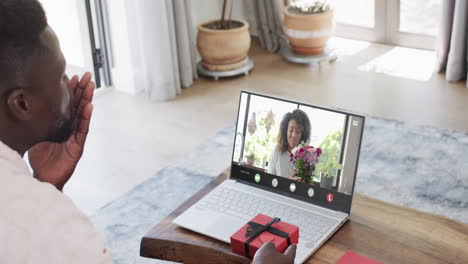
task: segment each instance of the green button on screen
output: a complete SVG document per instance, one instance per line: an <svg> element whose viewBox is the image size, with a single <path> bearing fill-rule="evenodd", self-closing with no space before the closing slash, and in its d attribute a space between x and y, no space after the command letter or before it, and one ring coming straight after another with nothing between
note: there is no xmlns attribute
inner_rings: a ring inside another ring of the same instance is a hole
<svg viewBox="0 0 468 264"><path fill-rule="evenodd" d="M257 173L254 178L255 182L259 183L261 179L261 175Z"/></svg>

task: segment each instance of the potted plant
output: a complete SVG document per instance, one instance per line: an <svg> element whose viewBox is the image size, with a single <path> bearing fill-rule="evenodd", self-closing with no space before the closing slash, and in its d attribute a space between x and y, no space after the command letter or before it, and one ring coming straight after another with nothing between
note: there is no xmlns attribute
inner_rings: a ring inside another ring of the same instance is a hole
<svg viewBox="0 0 468 264"><path fill-rule="evenodd" d="M224 0L221 17L219 20L213 20L202 23L198 25L197 44L197 48L202 58L204 67L211 71L227 71L236 69L242 67L247 64L248 60L247 55L250 48L250 42L249 25L246 21L240 20L233 20L232 18L233 0L231 2L229 14L229 18L226 18L227 6L227 0Z"/></svg>
<svg viewBox="0 0 468 264"><path fill-rule="evenodd" d="M333 181L335 174L338 170L343 168L343 166L333 159L327 159L323 161L322 162L322 158L320 162L316 167L316 173L319 173L320 177L320 187L322 188L331 189Z"/></svg>
<svg viewBox="0 0 468 264"><path fill-rule="evenodd" d="M327 42L333 32L334 28L333 11L327 1L308 0L294 1L285 7L284 14L284 30L293 50L297 53L305 55L315 55L323 52Z"/></svg>
<svg viewBox="0 0 468 264"><path fill-rule="evenodd" d="M340 155L342 135L344 130L340 129L331 133L324 139L320 145L320 147L322 150L322 155L316 167L316 175L320 175L320 186L323 188L331 189L334 178L338 170L344 167L338 162Z"/></svg>

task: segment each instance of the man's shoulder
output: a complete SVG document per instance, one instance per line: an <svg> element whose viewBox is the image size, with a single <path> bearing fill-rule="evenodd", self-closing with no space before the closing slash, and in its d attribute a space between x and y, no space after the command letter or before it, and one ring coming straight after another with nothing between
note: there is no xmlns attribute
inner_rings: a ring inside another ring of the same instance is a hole
<svg viewBox="0 0 468 264"><path fill-rule="evenodd" d="M27 228L32 225L36 225L41 223L46 219L52 220L53 219L68 218L71 214L80 218L86 217L74 204L69 198L59 191L51 184L39 182L31 174L22 173L20 174L14 174L10 175L8 183L0 184L0 214L3 219L5 219L21 228Z"/></svg>
<svg viewBox="0 0 468 264"><path fill-rule="evenodd" d="M103 237L96 229L88 217L76 207L72 201L66 195L59 191L51 184L39 182L30 175L14 175L18 178L5 185L0 185L0 233L3 241L7 241L13 251L9 253L6 248L1 249L2 241L0 241L0 262L2 263L2 252L15 259L26 256L39 260L37 263L111 263L110 254L105 250ZM68 258L66 262L60 261Z"/></svg>

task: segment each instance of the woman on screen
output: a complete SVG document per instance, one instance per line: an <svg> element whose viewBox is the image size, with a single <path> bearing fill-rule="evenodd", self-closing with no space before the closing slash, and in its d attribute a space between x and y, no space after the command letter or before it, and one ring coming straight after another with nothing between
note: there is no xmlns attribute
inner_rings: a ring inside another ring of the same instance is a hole
<svg viewBox="0 0 468 264"><path fill-rule="evenodd" d="M291 151L302 142L309 142L311 131L311 126L310 121L306 113L299 109L294 110L294 111L286 113L281 121L279 133L277 139L277 144L270 157L268 165L268 173L283 177L295 179L295 166L290 160Z"/></svg>

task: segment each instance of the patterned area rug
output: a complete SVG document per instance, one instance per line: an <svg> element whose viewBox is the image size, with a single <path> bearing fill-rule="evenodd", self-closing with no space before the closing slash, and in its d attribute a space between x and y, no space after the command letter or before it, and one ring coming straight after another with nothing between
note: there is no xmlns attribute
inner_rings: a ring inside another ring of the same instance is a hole
<svg viewBox="0 0 468 264"><path fill-rule="evenodd" d="M397 121L367 117L355 191L386 201L444 216L468 223L468 134L430 127L416 126ZM97 227L105 234L108 246L112 252L115 263L163 263L139 257L139 245L141 237L152 227L226 168L230 165L234 128L234 124L230 124L199 145L185 157L158 172L149 179L99 210L92 218Z"/></svg>

